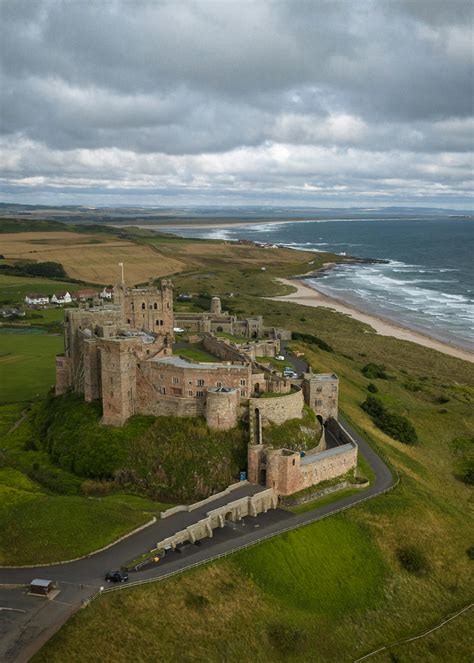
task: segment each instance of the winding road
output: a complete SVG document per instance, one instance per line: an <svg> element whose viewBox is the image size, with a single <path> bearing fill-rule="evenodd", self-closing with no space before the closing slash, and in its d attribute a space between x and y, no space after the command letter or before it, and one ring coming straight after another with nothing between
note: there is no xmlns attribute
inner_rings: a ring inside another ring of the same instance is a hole
<svg viewBox="0 0 474 663"><path fill-rule="evenodd" d="M203 517L210 507L205 505L191 513L181 513L158 521L102 551L73 562L29 568L12 568L0 567L0 660L10 663L21 663L28 660L67 620L82 604L96 594L104 584L104 575L107 570L118 568L130 560L153 548L157 542ZM381 494L394 487L395 481L388 467L369 445L341 416L340 421L357 442L360 450L372 468L375 478L370 487L360 492L300 514L277 509L255 517L247 517L241 522L216 530L212 539L203 539L200 545L188 545L182 548L181 553L169 553L157 567L130 574L130 581L141 580L150 581L207 561L291 529L295 529L321 519ZM45 578L59 582L60 594L52 600L25 595L23 587L15 590L6 586L28 584L33 578ZM212 508L257 491L262 487L247 485L212 503ZM7 606L15 610L1 610Z"/></svg>

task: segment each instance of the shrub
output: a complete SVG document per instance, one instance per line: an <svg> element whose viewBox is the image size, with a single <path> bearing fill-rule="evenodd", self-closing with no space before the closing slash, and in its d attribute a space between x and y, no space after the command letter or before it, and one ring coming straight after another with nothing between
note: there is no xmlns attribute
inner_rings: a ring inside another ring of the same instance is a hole
<svg viewBox="0 0 474 663"><path fill-rule="evenodd" d="M327 343L323 340L311 334L304 333L300 332L293 332L292 336L293 340L299 340L306 343L314 345L327 352L333 353L334 349Z"/></svg>
<svg viewBox="0 0 474 663"><path fill-rule="evenodd" d="M402 567L408 572L419 576L427 574L429 570L429 563L423 552L418 547L411 545L397 549L397 556Z"/></svg>
<svg viewBox="0 0 474 663"><path fill-rule="evenodd" d="M185 599L185 603L187 607L196 609L201 610L207 607L210 602L208 598L204 596L199 594L195 594L191 592L187 592Z"/></svg>
<svg viewBox="0 0 474 663"><path fill-rule="evenodd" d="M385 366L374 363L369 363L362 368L362 372L366 378L371 379L388 379L388 375L385 371Z"/></svg>
<svg viewBox="0 0 474 663"><path fill-rule="evenodd" d="M458 461L455 465L454 472L454 476L459 480L466 484L470 485L474 485L474 459L463 459L465 460Z"/></svg>
<svg viewBox="0 0 474 663"><path fill-rule="evenodd" d="M472 546L470 546L466 551L466 553L468 557L470 560L474 560L474 545Z"/></svg>
<svg viewBox="0 0 474 663"><path fill-rule="evenodd" d="M367 387L367 390L372 393L377 393L378 391L378 390L377 386L373 383L369 383Z"/></svg>
<svg viewBox="0 0 474 663"><path fill-rule="evenodd" d="M267 633L270 641L276 650L285 656L292 654L300 654L304 652L307 647L307 634L300 628L284 622L268 626Z"/></svg>
<svg viewBox="0 0 474 663"><path fill-rule="evenodd" d="M418 440L416 430L412 423L406 417L388 411L380 399L374 396L368 396L361 406L371 417L378 428L394 439L409 444L415 444Z"/></svg>
<svg viewBox="0 0 474 663"><path fill-rule="evenodd" d="M386 410L384 405L380 399L374 396L368 396L364 402L361 406L363 410L367 412L370 416L374 418L379 417L385 414Z"/></svg>
<svg viewBox="0 0 474 663"><path fill-rule="evenodd" d="M474 438L468 438L460 437L452 440L450 444L451 450L456 459L454 463L454 476L459 480L469 485L474 485Z"/></svg>
<svg viewBox="0 0 474 663"><path fill-rule="evenodd" d="M375 420L376 425L385 433L394 439L395 439L406 444L413 444L418 441L418 437L415 428L411 422L404 416L389 412L385 412L381 417L377 417Z"/></svg>

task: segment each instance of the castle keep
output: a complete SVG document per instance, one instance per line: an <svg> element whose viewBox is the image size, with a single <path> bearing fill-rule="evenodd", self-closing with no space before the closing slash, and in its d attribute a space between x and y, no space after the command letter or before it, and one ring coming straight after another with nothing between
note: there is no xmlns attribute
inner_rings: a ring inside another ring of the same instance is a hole
<svg viewBox="0 0 474 663"><path fill-rule="evenodd" d="M246 421L249 429L248 475L251 482L263 484L280 494L286 495L324 480L336 477L354 467L357 461L357 447L337 422L338 404L338 380L336 375L305 373L300 380L285 378L268 363L260 363L258 357L274 357L280 354L280 341L291 338L291 331L264 326L261 316L244 319L222 312L220 298L213 297L209 313L173 313L173 288L170 281L164 279L159 286L131 288L122 283L114 287L112 303L103 303L87 308L66 309L65 313L64 352L56 358L56 394L60 395L70 390L83 394L86 401L102 400L104 425L122 426L133 415L204 416L210 429L226 430L235 427L240 420ZM281 425L291 419L303 419L305 402L317 416L322 426L322 434L314 449L305 454L287 449L274 449L265 444L265 425ZM212 356L208 362L195 361L179 354L183 343L174 345L174 329L198 335L201 347Z"/></svg>

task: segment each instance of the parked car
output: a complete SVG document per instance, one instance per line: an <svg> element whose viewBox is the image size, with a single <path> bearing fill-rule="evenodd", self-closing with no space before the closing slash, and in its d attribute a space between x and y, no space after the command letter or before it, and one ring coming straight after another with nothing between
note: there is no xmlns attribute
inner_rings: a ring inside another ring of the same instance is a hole
<svg viewBox="0 0 474 663"><path fill-rule="evenodd" d="M284 373L284 377L296 378L297 377L297 373L295 371L291 370L284 370L283 375Z"/></svg>
<svg viewBox="0 0 474 663"><path fill-rule="evenodd" d="M285 357L282 355L277 355L275 358L276 360L283 361L285 360Z"/></svg>
<svg viewBox="0 0 474 663"><path fill-rule="evenodd" d="M116 571L111 571L106 574L105 579L108 582L124 582L128 581L129 577L127 572L118 570Z"/></svg>

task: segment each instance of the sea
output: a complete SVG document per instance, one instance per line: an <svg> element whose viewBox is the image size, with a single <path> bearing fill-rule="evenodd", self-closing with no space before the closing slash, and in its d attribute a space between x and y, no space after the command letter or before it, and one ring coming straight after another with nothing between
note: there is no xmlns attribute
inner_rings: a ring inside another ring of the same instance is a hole
<svg viewBox="0 0 474 663"><path fill-rule="evenodd" d="M394 322L455 346L474 351L474 218L467 216L415 216L391 218L379 217L350 219L340 218L295 221L254 223L248 225L213 227L167 227L167 230L182 236L231 240L246 239L315 252L327 251L343 255L386 260L384 264L360 264L339 266L315 279L307 278L307 284L322 293L347 303L360 310Z"/></svg>

